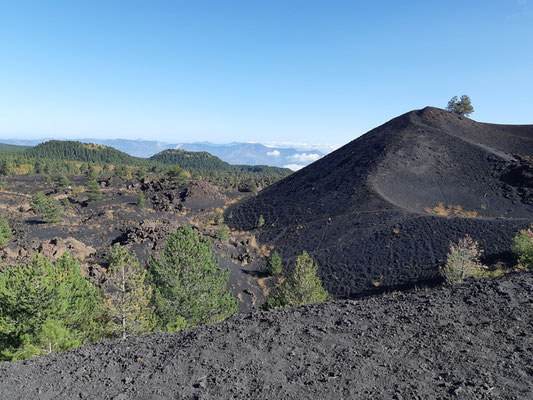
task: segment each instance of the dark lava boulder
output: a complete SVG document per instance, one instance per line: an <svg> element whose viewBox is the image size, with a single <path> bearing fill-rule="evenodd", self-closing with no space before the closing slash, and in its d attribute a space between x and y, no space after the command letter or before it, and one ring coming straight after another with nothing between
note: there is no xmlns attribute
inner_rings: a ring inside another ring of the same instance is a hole
<svg viewBox="0 0 533 400"><path fill-rule="evenodd" d="M225 218L231 227L241 230L255 230L259 216L263 216L265 223L257 232L258 241L274 245L287 261L306 250L320 263L319 273L327 289L336 297L351 297L381 287L396 287L439 279L438 269L444 262L450 243L468 234L480 242L488 262L509 258L510 241L517 231L530 225L533 219L531 175L531 158L533 154L533 125L515 126L480 123L436 108L427 108L407 113L388 122L246 200L229 208Z"/></svg>
<svg viewBox="0 0 533 400"><path fill-rule="evenodd" d="M158 334L88 345L76 350L18 363L0 363L0 399L7 399L278 399L529 399L533 390L533 273L521 273L460 285L455 287L376 297L357 301L339 301L273 311L237 315L220 324L169 334Z"/></svg>

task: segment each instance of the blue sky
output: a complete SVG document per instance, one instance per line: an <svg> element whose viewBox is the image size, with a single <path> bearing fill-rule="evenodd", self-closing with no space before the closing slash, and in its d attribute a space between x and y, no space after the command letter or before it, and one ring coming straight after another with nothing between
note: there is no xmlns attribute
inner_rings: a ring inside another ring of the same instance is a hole
<svg viewBox="0 0 533 400"><path fill-rule="evenodd" d="M209 140L214 142L245 141L272 142L279 141L342 144L402 113L429 105L443 107L453 95L469 94L476 109L472 119L498 123L533 123L533 1L520 0L438 1L338 1L334 0L162 1L110 1L0 0L0 138L56 137L61 138L141 138L172 142Z"/></svg>

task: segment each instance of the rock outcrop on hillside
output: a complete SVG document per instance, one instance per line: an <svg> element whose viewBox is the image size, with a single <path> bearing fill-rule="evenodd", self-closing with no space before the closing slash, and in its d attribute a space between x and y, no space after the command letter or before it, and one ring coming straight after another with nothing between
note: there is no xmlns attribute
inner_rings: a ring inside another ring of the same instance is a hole
<svg viewBox="0 0 533 400"><path fill-rule="evenodd" d="M371 131L305 168L227 210L225 218L231 227L241 230L254 230L259 242L274 245L288 263L305 249L320 263L319 273L326 287L334 296L351 298L366 292L439 280L439 268L444 262L450 244L468 234L478 241L485 252L485 262L492 263L510 260L509 248L513 237L518 230L528 227L533 220L533 187L532 183L533 125L521 126L499 125L481 123L435 108L429 107L404 114ZM266 220L262 229L255 229L260 215Z"/></svg>

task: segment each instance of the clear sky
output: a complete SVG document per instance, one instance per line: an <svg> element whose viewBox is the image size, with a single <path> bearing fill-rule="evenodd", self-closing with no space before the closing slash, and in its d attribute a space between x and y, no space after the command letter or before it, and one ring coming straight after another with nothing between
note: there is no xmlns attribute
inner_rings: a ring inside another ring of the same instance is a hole
<svg viewBox="0 0 533 400"><path fill-rule="evenodd" d="M443 107L453 95L469 94L476 109L472 119L498 123L533 123L533 0L360 1L264 0L160 1L76 0L0 0L0 138L141 138L173 142L210 140L214 142L245 141L271 142L278 141L342 144L402 113L429 105Z"/></svg>

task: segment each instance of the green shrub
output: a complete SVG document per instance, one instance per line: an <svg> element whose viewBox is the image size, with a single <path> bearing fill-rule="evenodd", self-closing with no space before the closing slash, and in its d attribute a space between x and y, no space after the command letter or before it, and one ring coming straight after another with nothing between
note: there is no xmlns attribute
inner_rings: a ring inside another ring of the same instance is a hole
<svg viewBox="0 0 533 400"><path fill-rule="evenodd" d="M7 219L3 218L0 217L0 249L6 245L8 240L12 238L13 236L13 232L10 227L8 222Z"/></svg>
<svg viewBox="0 0 533 400"><path fill-rule="evenodd" d="M191 175L178 166L173 166L167 171L167 175L177 186L181 186L185 184L190 176Z"/></svg>
<svg viewBox="0 0 533 400"><path fill-rule="evenodd" d="M328 292L323 288L321 280L317 275L318 266L305 250L297 259L285 280L275 293L267 301L263 307L267 309L279 308L289 306L295 306L312 303L318 303L326 301L329 297Z"/></svg>
<svg viewBox="0 0 533 400"><path fill-rule="evenodd" d="M215 217L214 220L215 225L219 226L220 225L224 224L224 217L222 212L218 212Z"/></svg>
<svg viewBox="0 0 533 400"><path fill-rule="evenodd" d="M137 205L142 208L145 207L146 203L145 195L143 191L140 191L137 197Z"/></svg>
<svg viewBox="0 0 533 400"><path fill-rule="evenodd" d="M519 264L523 267L528 269L533 270L533 227L529 229L520 231L513 239L513 244L511 249L514 254L517 258Z"/></svg>
<svg viewBox="0 0 533 400"><path fill-rule="evenodd" d="M257 228L259 228L263 227L265 223L265 219L264 219L263 215L260 215L258 219L257 224L256 223Z"/></svg>
<svg viewBox="0 0 533 400"><path fill-rule="evenodd" d="M441 271L446 283L449 284L461 283L464 279L472 277L477 277L477 278L490 276L490 274L486 267L480 263L479 259L482 253L477 242L468 235L459 240L457 244L450 244L450 250L447 256L447 261L445 266Z"/></svg>
<svg viewBox="0 0 533 400"><path fill-rule="evenodd" d="M8 240L12 237L13 237L13 234L8 222L5 218L0 218L0 248L2 248L6 245Z"/></svg>
<svg viewBox="0 0 533 400"><path fill-rule="evenodd" d="M229 240L228 229L228 227L224 224L222 224L218 226L215 233L215 237L219 240L226 242Z"/></svg>
<svg viewBox="0 0 533 400"><path fill-rule="evenodd" d="M267 272L271 275L280 275L282 272L282 260L278 252L276 251L268 257L267 262Z"/></svg>

